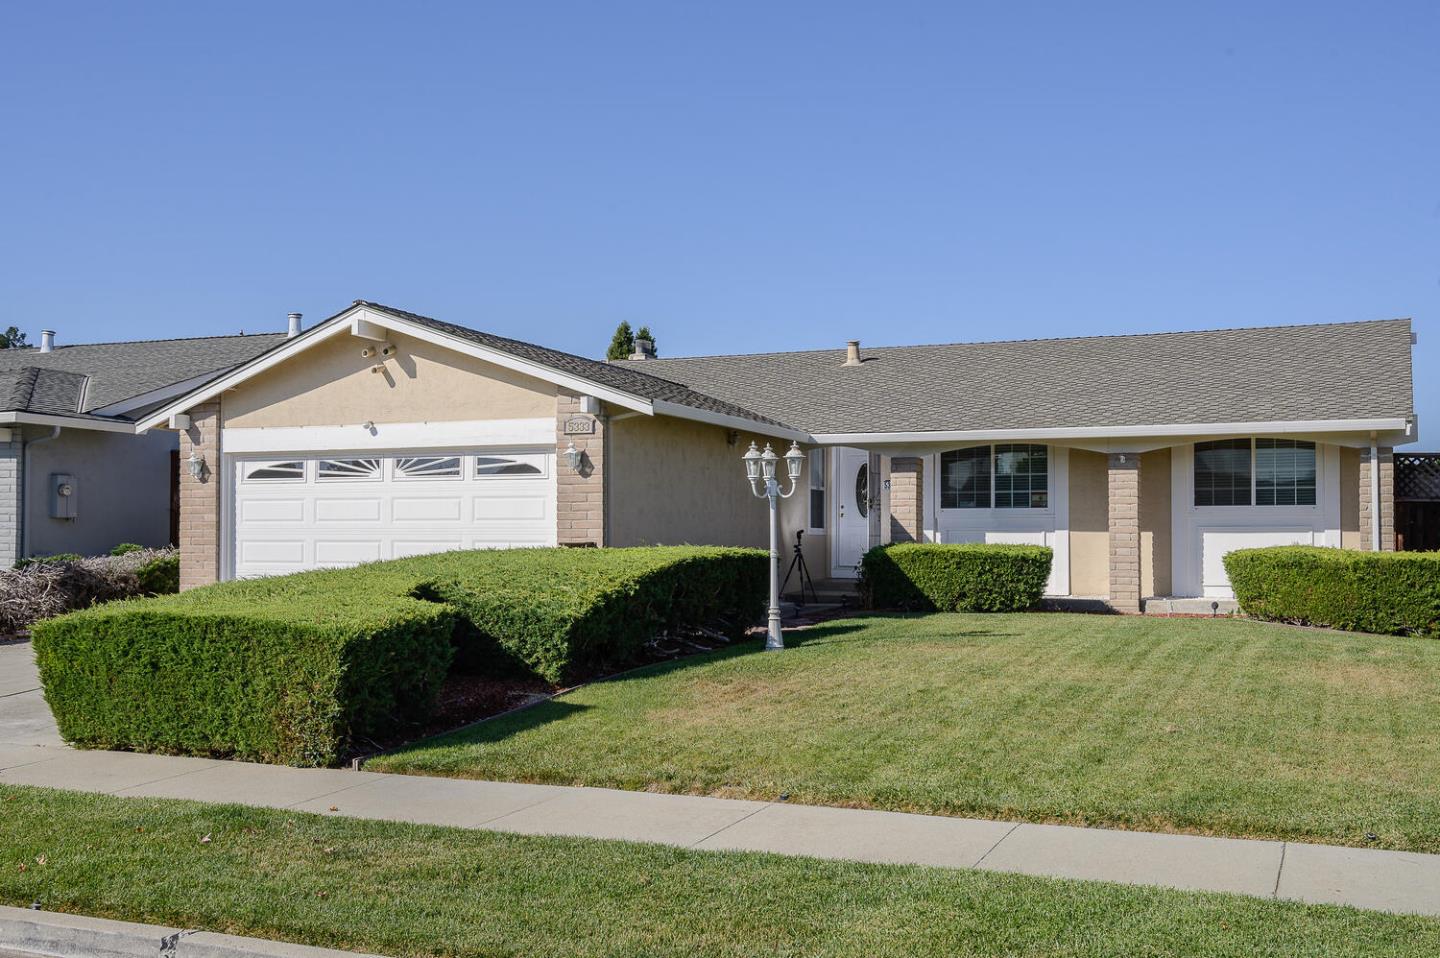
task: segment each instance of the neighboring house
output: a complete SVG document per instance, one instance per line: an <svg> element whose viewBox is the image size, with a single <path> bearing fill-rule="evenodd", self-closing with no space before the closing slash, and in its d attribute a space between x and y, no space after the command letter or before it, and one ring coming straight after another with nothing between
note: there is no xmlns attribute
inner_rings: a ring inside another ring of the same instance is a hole
<svg viewBox="0 0 1440 958"><path fill-rule="evenodd" d="M310 330L138 419L139 427L180 429L182 585L450 549L517 545L764 544L767 510L751 496L740 458L751 441L805 447L810 466L781 514L787 542L804 529L808 564L832 576L851 576L867 548L890 540L1040 542L1055 548L1051 595L1100 598L1129 611L1151 596L1228 596L1221 556L1234 547L1290 542L1393 549L1392 446L1415 440L1408 320L1034 341L837 350L606 363L361 301Z"/></svg>
<svg viewBox="0 0 1440 958"><path fill-rule="evenodd" d="M44 331L40 347L0 349L0 567L10 567L18 557L64 553L99 554L124 541L161 547L175 541L177 436L166 431L137 434L135 419L154 407L285 340L282 334L54 346L54 332Z"/></svg>

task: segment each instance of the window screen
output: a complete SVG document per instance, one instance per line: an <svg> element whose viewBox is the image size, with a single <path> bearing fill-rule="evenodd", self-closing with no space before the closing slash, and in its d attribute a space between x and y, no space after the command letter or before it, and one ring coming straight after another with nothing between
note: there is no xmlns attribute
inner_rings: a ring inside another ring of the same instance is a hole
<svg viewBox="0 0 1440 958"><path fill-rule="evenodd" d="M1316 501L1316 452L1314 443L1294 440L1260 438L1255 440L1255 500L1257 505L1314 505Z"/></svg>
<svg viewBox="0 0 1440 958"><path fill-rule="evenodd" d="M810 509L810 529L821 530L825 528L825 449L813 449L808 452Z"/></svg>

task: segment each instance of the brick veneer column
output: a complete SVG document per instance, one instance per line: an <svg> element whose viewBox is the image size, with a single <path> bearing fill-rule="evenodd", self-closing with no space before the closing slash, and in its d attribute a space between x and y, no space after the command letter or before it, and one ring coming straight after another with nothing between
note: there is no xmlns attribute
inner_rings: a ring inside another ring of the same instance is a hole
<svg viewBox="0 0 1440 958"><path fill-rule="evenodd" d="M23 472L23 443L20 426L16 426L9 430L12 439L0 443L0 567L9 568L20 557L21 545L21 516Z"/></svg>
<svg viewBox="0 0 1440 958"><path fill-rule="evenodd" d="M557 542L561 545L584 545L603 546L607 543L606 532L607 501L605 485L605 424L603 420L581 413L578 395L562 393L557 396L556 468L557 472ZM594 432L587 435L566 435L565 422L574 418L588 419L593 423ZM581 472L572 471L563 454L571 442L585 455Z"/></svg>
<svg viewBox="0 0 1440 958"><path fill-rule="evenodd" d="M1380 483L1381 551L1391 551L1395 548L1393 449L1381 446L1378 450ZM1359 477L1359 517L1361 550L1372 550L1372 522L1373 508L1371 483L1370 479L1372 466L1369 448L1361 449Z"/></svg>
<svg viewBox="0 0 1440 958"><path fill-rule="evenodd" d="M924 508L923 499L923 460L917 457L900 457L891 460L890 513L889 542L924 542L923 525Z"/></svg>
<svg viewBox="0 0 1440 958"><path fill-rule="evenodd" d="M1111 453L1108 458L1109 603L1115 610L1123 612L1140 612L1139 454L1133 453Z"/></svg>
<svg viewBox="0 0 1440 958"><path fill-rule="evenodd" d="M180 516L179 520L180 590L209 584L218 580L220 569L219 537L221 508L220 495L221 450L220 445L220 400L213 400L190 409L191 427L179 432L179 456ZM188 460L194 451L205 460L205 469L199 479L190 475Z"/></svg>

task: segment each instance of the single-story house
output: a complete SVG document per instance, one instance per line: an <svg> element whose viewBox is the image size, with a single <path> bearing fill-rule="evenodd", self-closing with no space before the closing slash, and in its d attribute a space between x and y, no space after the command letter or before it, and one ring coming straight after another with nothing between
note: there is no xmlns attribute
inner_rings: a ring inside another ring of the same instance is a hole
<svg viewBox="0 0 1440 958"><path fill-rule="evenodd" d="M593 360L359 300L342 312L137 418L137 428L179 431L182 586L449 549L530 545L623 546L653 543L766 544L767 512L746 483L741 458L751 441L804 448L809 464L781 515L786 542L803 529L807 562L820 574L852 578L866 549L890 541L1043 543L1055 549L1050 595L1101 600L1132 612L1148 597L1230 595L1221 557L1235 547L1297 542L1358 549L1393 548L1392 446L1415 440L1409 320L1007 342L831 350L613 362Z"/></svg>
<svg viewBox="0 0 1440 958"><path fill-rule="evenodd" d="M136 432L136 418L285 340L284 333L56 346L54 331L45 330L38 347L0 349L0 567L8 568L20 557L63 553L102 554L123 541L158 547L174 542L178 517L177 436L166 431Z"/></svg>

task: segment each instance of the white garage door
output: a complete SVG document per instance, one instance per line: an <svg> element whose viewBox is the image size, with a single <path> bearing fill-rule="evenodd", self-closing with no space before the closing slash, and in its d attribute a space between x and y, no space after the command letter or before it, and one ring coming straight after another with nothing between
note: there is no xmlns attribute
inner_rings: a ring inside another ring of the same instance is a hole
<svg viewBox="0 0 1440 958"><path fill-rule="evenodd" d="M554 451L477 450L466 452L423 451L400 453L247 458L234 461L232 513L232 572L237 578L271 575L458 549L554 545L556 541Z"/></svg>

